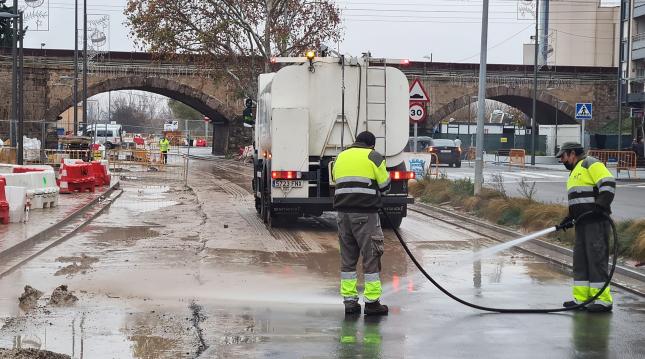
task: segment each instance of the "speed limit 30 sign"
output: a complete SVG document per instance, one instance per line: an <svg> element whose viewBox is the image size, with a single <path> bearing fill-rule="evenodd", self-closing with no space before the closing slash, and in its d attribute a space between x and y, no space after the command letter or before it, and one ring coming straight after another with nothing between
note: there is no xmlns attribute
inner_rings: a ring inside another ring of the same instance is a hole
<svg viewBox="0 0 645 359"><path fill-rule="evenodd" d="M409 112L409 117L411 122L414 123L419 123L424 121L426 117L426 112L425 108L424 103L420 102L412 102L410 103Z"/></svg>

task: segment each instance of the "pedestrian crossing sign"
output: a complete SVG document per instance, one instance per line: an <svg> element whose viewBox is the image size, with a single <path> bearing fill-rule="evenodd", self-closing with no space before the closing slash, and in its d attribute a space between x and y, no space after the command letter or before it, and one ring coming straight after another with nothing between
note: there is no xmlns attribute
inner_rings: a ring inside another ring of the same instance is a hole
<svg viewBox="0 0 645 359"><path fill-rule="evenodd" d="M591 120L592 118L592 112L593 110L592 103L576 103L576 110L575 119L578 120Z"/></svg>

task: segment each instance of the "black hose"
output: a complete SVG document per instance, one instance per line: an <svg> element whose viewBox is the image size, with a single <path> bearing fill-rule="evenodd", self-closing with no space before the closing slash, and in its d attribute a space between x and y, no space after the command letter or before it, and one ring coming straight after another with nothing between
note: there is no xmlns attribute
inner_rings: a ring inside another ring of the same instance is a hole
<svg viewBox="0 0 645 359"><path fill-rule="evenodd" d="M577 310L595 301L604 291L610 284L612 278L617 264L618 248L618 239L615 224L609 215L605 215L611 225L614 244L612 264L606 282L596 295L584 302L570 307L563 307L551 309L529 309L495 308L478 305L464 300L456 296L447 290L434 279L427 272L417 260L414 256L387 214L384 210L381 210L387 222L394 232L405 251L415 265L429 281L443 293L452 299L462 304L479 310L500 313L514 313L537 314L563 312L568 311ZM592 213L588 212L581 215L576 222Z"/></svg>

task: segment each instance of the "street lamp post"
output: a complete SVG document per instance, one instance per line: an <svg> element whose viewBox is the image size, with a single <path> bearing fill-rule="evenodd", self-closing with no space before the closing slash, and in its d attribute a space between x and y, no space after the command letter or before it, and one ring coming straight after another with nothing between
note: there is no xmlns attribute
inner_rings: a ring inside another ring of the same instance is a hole
<svg viewBox="0 0 645 359"><path fill-rule="evenodd" d="M18 15L19 31L19 77L18 100L18 137L17 141L18 145L17 158L17 165L24 165L24 61L24 38L23 17L23 13L21 10Z"/></svg>
<svg viewBox="0 0 645 359"><path fill-rule="evenodd" d="M10 137L12 141L12 146L15 142L18 148L17 153L17 160L18 164L22 164L23 156L23 142L22 138L23 130L22 107L22 101L19 94L22 90L22 77L23 69L20 70L20 79L18 75L18 68L19 66L18 59L23 50L18 51L18 37L22 38L23 34L22 23L22 12L16 13L1 12L0 18L4 18L13 19L12 54L12 103L10 127ZM17 11L16 3L14 0L14 11ZM18 134L14 136L16 126ZM22 49L22 40L20 40L20 48ZM15 124L17 118L19 124ZM20 82L20 88L18 85Z"/></svg>
<svg viewBox="0 0 645 359"><path fill-rule="evenodd" d="M477 137L476 148L475 173L474 194L479 195L482 189L484 180L483 176L484 158L483 160L484 144L484 122L485 110L486 88L486 77L487 51L488 29L489 0L483 0L482 21L482 26L480 46L480 58L478 98Z"/></svg>
<svg viewBox="0 0 645 359"><path fill-rule="evenodd" d="M475 101L479 100L477 96L470 96L469 99L469 108L468 110L469 114L468 133L468 134L470 138L470 143L469 147L473 147L474 139L474 134L471 130L472 116L472 112L471 108L473 99Z"/></svg>
<svg viewBox="0 0 645 359"><path fill-rule="evenodd" d="M532 108L531 131L531 165L535 165L536 149L536 132L537 128L536 113L536 107L537 89L538 85L537 81L538 73L538 63L539 41L539 0L536 0L535 23L535 32L534 55L533 94L532 99Z"/></svg>

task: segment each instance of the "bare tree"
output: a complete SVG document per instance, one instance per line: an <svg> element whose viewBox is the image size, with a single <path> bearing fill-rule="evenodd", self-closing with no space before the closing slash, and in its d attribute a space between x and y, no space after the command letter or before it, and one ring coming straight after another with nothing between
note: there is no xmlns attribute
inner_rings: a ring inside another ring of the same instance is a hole
<svg viewBox="0 0 645 359"><path fill-rule="evenodd" d="M268 72L272 56L283 56L302 55L306 49L317 48L326 41L338 41L341 37L341 22L340 11L333 0L198 0L188 1L166 0L128 0L125 12L131 33L140 47L152 52L165 55L187 54L202 55L201 59L208 63L222 65L225 73L238 83L239 88L248 93L253 93L256 64L252 60L258 57L264 64L264 70Z"/></svg>
<svg viewBox="0 0 645 359"><path fill-rule="evenodd" d="M530 202L533 202L536 194L537 194L536 182L528 182L523 176L519 182L519 186L518 190L522 197L526 199Z"/></svg>

